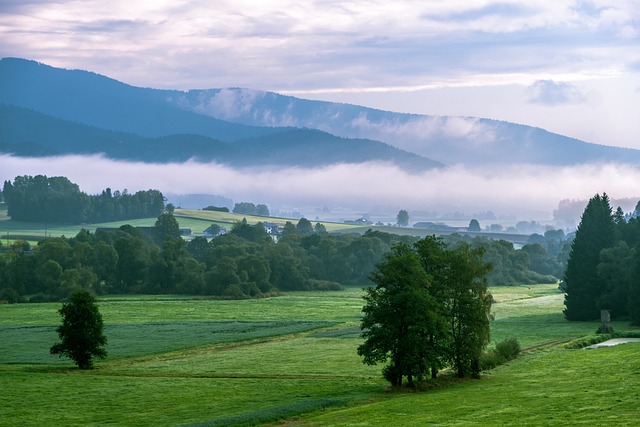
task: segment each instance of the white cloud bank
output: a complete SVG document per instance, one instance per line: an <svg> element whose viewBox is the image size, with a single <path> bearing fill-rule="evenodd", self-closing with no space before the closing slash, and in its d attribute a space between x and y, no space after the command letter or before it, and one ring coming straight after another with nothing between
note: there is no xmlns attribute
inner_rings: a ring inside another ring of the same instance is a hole
<svg viewBox="0 0 640 427"><path fill-rule="evenodd" d="M267 204L271 207L344 207L364 211L377 208L387 208L391 213L403 209L436 211L442 213L456 211L469 213L490 210L499 215L514 215L523 220L549 220L561 199L588 199L596 193L606 192L612 199L639 196L640 169L612 164L556 168L523 165L491 170L476 170L460 167L433 170L418 174L407 173L387 164L375 163L353 165L343 164L313 169L292 168L281 170L239 170L219 165L190 162L183 164L149 164L112 161L98 156L68 156L52 158L28 159L0 155L0 180L12 180L19 175L66 176L88 194L95 194L106 188L134 191L156 188L164 193L187 194L199 193L225 196L237 201L253 201Z"/></svg>

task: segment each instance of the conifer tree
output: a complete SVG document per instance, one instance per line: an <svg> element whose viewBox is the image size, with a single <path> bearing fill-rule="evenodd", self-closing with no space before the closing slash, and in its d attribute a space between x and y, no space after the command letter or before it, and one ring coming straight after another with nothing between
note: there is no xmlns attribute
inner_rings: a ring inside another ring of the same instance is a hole
<svg viewBox="0 0 640 427"><path fill-rule="evenodd" d="M609 307L599 307L598 301L605 290L606 283L599 277L597 268L601 251L614 245L614 221L608 196L604 192L602 196L598 194L590 199L584 211L573 242L564 278L565 300L564 316L569 320L599 320L599 309Z"/></svg>

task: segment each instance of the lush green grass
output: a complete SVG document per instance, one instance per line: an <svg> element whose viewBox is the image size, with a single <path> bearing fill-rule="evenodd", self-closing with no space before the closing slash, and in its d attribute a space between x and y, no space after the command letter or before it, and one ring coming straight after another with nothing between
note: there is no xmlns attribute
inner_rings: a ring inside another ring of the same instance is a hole
<svg viewBox="0 0 640 427"><path fill-rule="evenodd" d="M552 350L527 354L520 359L497 368L480 380L467 380L453 386L420 393L392 394L374 402L308 416L290 425L321 426L351 426L355 425L378 426L401 425L405 426L450 425L637 425L640 414L638 403L640 396L640 344L628 344L595 350Z"/></svg>
<svg viewBox="0 0 640 427"><path fill-rule="evenodd" d="M170 296L110 296L99 301L109 340L109 357L90 371L78 371L69 360L50 357L47 350L56 339L54 328L59 323L58 304L0 305L0 425L158 425L254 425L288 418L287 425L393 425L458 424L503 425L588 424L601 421L629 425L638 418L637 400L640 395L640 344L595 350L566 350L559 343L595 333L597 322L567 322L561 314L563 297L553 284L527 287L493 288L495 321L492 334L495 342L514 335L529 350L523 357L491 371L481 380L458 381L450 379L425 392L389 392L380 374L380 366L365 366L357 355L362 289L325 293L296 293L276 298L234 301L205 300ZM625 330L626 324L615 324L616 330Z"/></svg>

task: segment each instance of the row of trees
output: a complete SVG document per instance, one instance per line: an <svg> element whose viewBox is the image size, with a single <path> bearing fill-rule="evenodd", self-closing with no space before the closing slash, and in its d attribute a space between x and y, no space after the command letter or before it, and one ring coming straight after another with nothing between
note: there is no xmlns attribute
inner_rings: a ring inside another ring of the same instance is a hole
<svg viewBox="0 0 640 427"><path fill-rule="evenodd" d="M278 243L274 242L262 224L250 225L244 220L235 224L228 234L211 239L197 237L187 243L181 238L178 224L172 214L164 213L158 217L151 236L132 226L124 226L112 231L103 230L93 233L83 230L72 238L47 238L33 248L20 241L0 250L0 299L14 301L28 295L34 300L62 299L75 287L93 290L97 293L171 293L213 295L235 298L250 297L277 291L320 289L338 289L343 285L366 285L375 267L396 243L414 244L418 238L369 230L363 235L329 235L322 224L314 224L303 218L296 224L288 222ZM543 281L557 282L555 274L562 268L559 258L548 249L558 245L553 239L545 239L516 250L510 242L478 238L465 240L455 234L442 241L451 246L464 242L472 249L483 249L483 261L492 263L495 269L488 274L489 284L539 283Z"/></svg>
<svg viewBox="0 0 640 427"><path fill-rule="evenodd" d="M241 214L246 215L250 215L269 216L270 214L268 206L264 204L260 204L256 205L250 202L242 202L234 204L233 213Z"/></svg>
<svg viewBox="0 0 640 427"><path fill-rule="evenodd" d="M640 324L640 217L640 201L633 215L627 215L619 208L613 213L607 193L591 198L584 211L573 241L562 286L565 292L565 317L570 320L599 320L601 308L610 310L613 318L622 319L630 318L634 324Z"/></svg>
<svg viewBox="0 0 640 427"><path fill-rule="evenodd" d="M157 190L140 191L130 195L126 190L113 192L108 188L98 195L88 195L80 190L77 184L71 182L65 177L49 177L42 175L35 176L17 176L13 182L9 181L4 182L2 194L4 201L7 205L8 215L14 220L32 222L74 224L107 222L140 218L156 217L163 212L165 199L162 193Z"/></svg>
<svg viewBox="0 0 640 427"><path fill-rule="evenodd" d="M358 353L367 364L388 363L383 370L384 377L394 386L401 386L405 377L410 384L427 376L435 378L439 369L448 366L453 367L459 377L479 375L481 354L489 341L489 326L492 297L487 288L486 275L491 266L482 260L483 250L479 248L473 249L466 243L460 243L451 248L435 237L427 237L412 245L404 244L397 245L376 268L372 276L375 286L366 289L364 313L361 326L364 343L358 347Z"/></svg>

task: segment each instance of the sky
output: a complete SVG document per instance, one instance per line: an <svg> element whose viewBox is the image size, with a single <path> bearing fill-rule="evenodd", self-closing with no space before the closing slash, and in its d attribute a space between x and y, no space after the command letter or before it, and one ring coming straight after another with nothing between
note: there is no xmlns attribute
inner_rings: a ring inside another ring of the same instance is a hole
<svg viewBox="0 0 640 427"><path fill-rule="evenodd" d="M476 0L362 1L218 0L137 0L1 0L0 5L0 55L32 59L57 67L90 70L136 86L187 90L228 87L241 87L279 92L305 98L337 101L408 113L486 117L535 126L594 143L640 148L640 121L638 116L640 101L640 0L584 0L492 1Z"/></svg>
<svg viewBox="0 0 640 427"><path fill-rule="evenodd" d="M484 117L534 126L589 142L640 149L640 0L585 0L490 1L452 0L385 1L195 0L0 0L0 57L21 57L64 68L89 70L137 86L183 90L234 87L271 91L309 99L335 101L406 113ZM293 170L255 175L214 165L189 164L188 174L180 165L166 166L119 163L100 158L64 157L51 162L1 156L0 179L26 174L66 175L86 192L98 192L105 187L136 189L159 188L165 192L204 192L264 204L259 195L268 193L281 205L369 203L382 200L394 209L442 208L503 213L519 209L520 219L549 219L561 199L587 199L596 193L608 192L612 198L640 196L640 170L616 165L587 165L561 169L512 167L499 171L470 170L461 166L415 176L381 165L364 165L346 170L343 164L311 171Z"/></svg>

